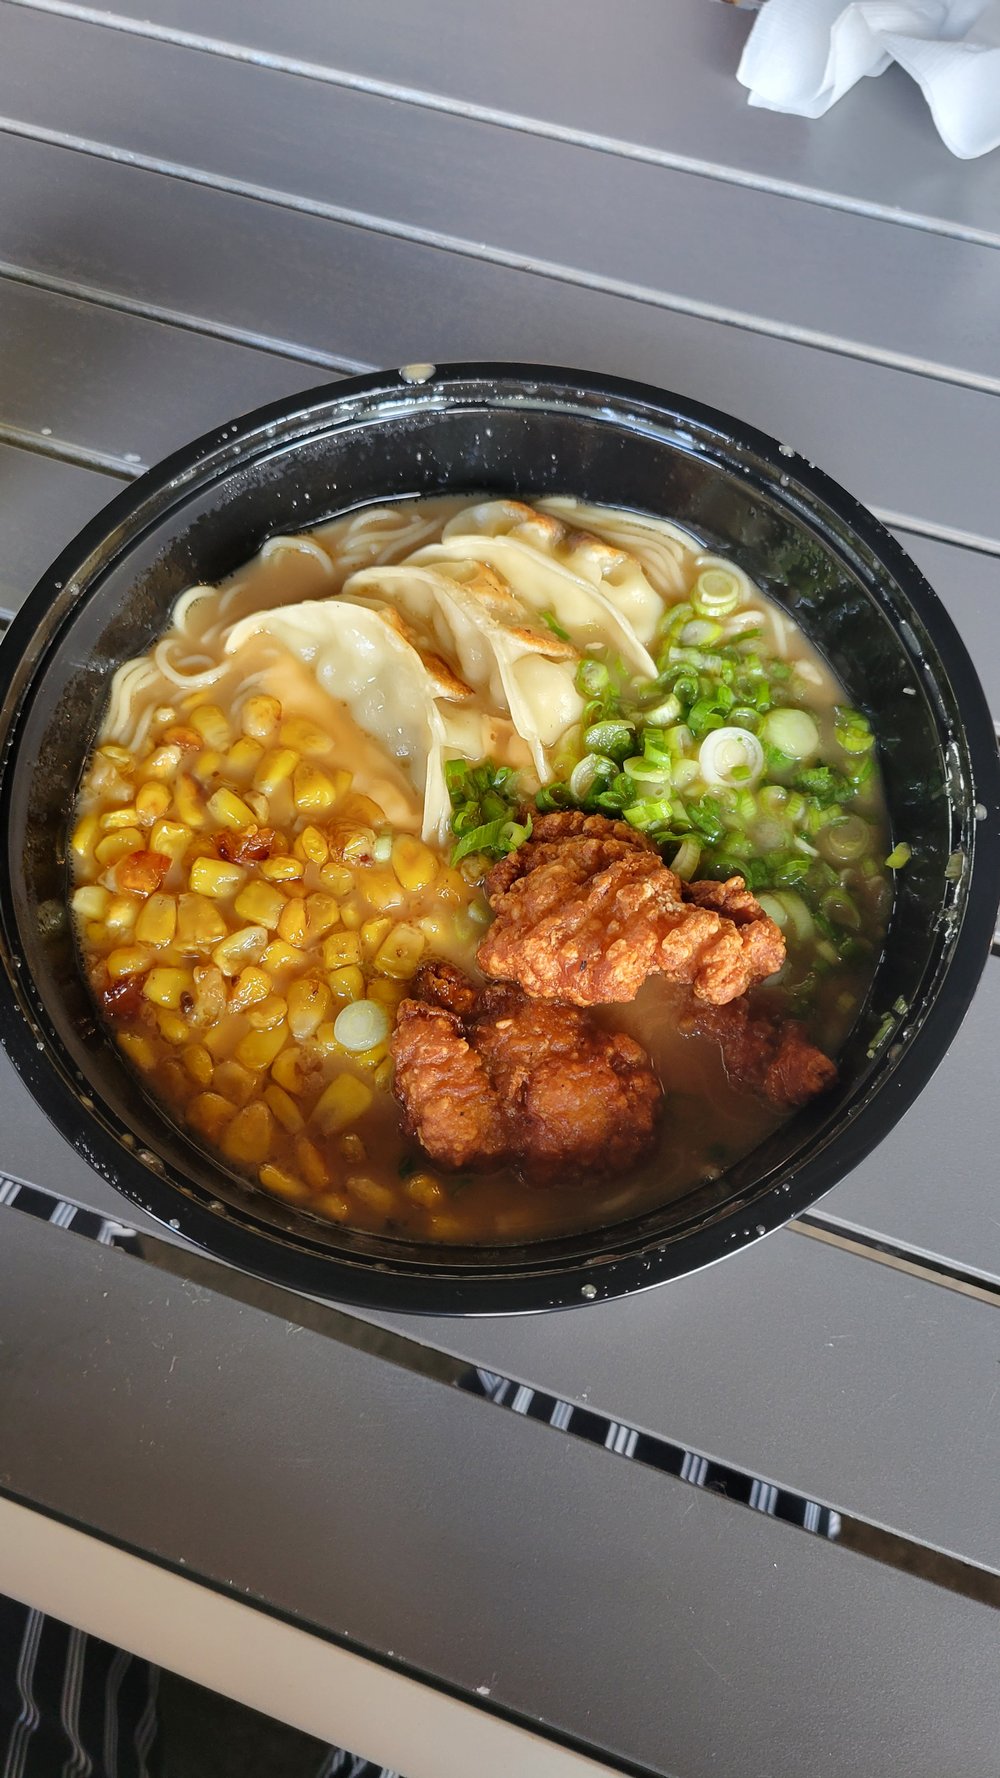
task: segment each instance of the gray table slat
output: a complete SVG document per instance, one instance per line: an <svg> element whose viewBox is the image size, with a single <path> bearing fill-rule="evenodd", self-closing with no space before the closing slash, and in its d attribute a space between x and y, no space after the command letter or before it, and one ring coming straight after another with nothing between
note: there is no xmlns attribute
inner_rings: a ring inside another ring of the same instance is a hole
<svg viewBox="0 0 1000 1778"><path fill-rule="evenodd" d="M917 87L899 70L860 85L817 123L749 108L734 73L753 17L701 0L621 0L612 8L598 0L552 0L541 9L530 0L511 0L502 8L471 6L456 10L452 0L369 0L363 9L344 2L319 10L308 0L287 0L278 11L266 0L214 0L208 15L201 0L119 0L112 13L231 43L431 94L584 134L611 138L747 178L801 188L827 198L921 217L953 230L978 230L997 239L998 156L958 162L939 140Z"/></svg>
<svg viewBox="0 0 1000 1778"><path fill-rule="evenodd" d="M37 453L0 444L0 606L15 609L38 577L78 529L99 511L124 484L112 478Z"/></svg>
<svg viewBox="0 0 1000 1778"><path fill-rule="evenodd" d="M6 1430L0 1472L4 1486L232 1589L415 1665L538 1721L584 1734L591 1745L688 1778L730 1770L735 1747L743 1770L799 1778L822 1748L824 1769L840 1778L938 1778L945 1769L990 1778L995 1767L997 1622L990 1612L797 1531L308 1333L12 1215L2 1254L0 1405ZM48 1284L43 1308L34 1283L42 1268Z"/></svg>
<svg viewBox="0 0 1000 1778"><path fill-rule="evenodd" d="M991 249L782 198L344 89L21 8L7 17L0 75L0 114L232 180L370 214L378 226L412 228L464 242L467 250L564 268L565 275L646 291L649 300L734 312L771 331L803 330L809 338L843 339L846 349L940 368L962 379L984 379L1000 390L1000 259ZM156 101L164 87L174 95L169 108ZM865 269L847 278L845 266Z"/></svg>

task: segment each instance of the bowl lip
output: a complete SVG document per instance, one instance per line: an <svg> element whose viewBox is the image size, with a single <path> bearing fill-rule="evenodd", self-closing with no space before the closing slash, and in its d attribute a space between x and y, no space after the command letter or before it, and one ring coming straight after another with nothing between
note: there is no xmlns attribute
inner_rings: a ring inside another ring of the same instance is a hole
<svg viewBox="0 0 1000 1778"><path fill-rule="evenodd" d="M505 406L504 387L542 405L589 397L653 411L660 424L693 425L717 439L720 466L732 470L734 456L750 454L840 522L881 564L929 633L962 714L962 736L974 799L987 809L987 818L976 821L964 907L932 996L892 1074L848 1110L844 1121L806 1160L791 1160L747 1207L730 1204L689 1230L621 1253L529 1262L491 1265L489 1270L432 1259L387 1263L333 1253L254 1218L188 1195L123 1144L107 1121L83 1105L57 1035L32 1017L18 991L9 869L0 886L0 1040L41 1108L76 1150L116 1189L161 1224L227 1263L314 1296L386 1312L469 1315L527 1313L627 1295L702 1268L755 1241L807 1208L864 1159L911 1105L942 1059L967 1011L990 950L1000 895L1000 765L993 719L967 649L941 601L895 537L849 492L790 448L737 418L653 385L555 366L483 361L382 371L323 384L267 405L207 432L153 466L115 497L79 531L37 582L14 617L0 650L0 718L19 680L31 687L82 591L149 527L204 486L336 423L365 414L376 423L385 408L400 403L446 411L464 395L486 406ZM17 710L0 722L0 813L8 813L10 732ZM714 453L703 435L692 453L711 461ZM597 417L620 424L625 416L618 411ZM597 1250L604 1230L593 1230ZM791 508L789 489L778 489Z"/></svg>

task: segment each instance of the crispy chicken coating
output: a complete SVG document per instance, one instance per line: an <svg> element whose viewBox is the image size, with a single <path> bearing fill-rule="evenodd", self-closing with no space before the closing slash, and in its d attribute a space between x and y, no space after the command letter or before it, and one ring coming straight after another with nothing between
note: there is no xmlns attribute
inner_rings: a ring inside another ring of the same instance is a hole
<svg viewBox="0 0 1000 1778"><path fill-rule="evenodd" d="M478 962L487 976L518 982L530 995L585 1006L633 999L648 974L658 972L672 980L690 983L696 997L716 1006L729 1002L781 967L786 952L782 935L737 876L724 883L684 883L664 865L650 843L625 824L569 811L538 818L529 841L491 869L485 891L496 916L478 950Z"/></svg>
<svg viewBox="0 0 1000 1778"><path fill-rule="evenodd" d="M803 1105L830 1088L838 1078L836 1064L812 1043L802 1025L752 1006L746 998L740 998L722 1007L693 1003L681 1019L681 1028L717 1039L721 1045L726 1069L734 1084L752 1089L783 1112Z"/></svg>
<svg viewBox="0 0 1000 1778"><path fill-rule="evenodd" d="M417 971L410 996L401 1003L392 1040L396 1095L403 1108L403 1127L441 1168L485 1170L512 1163L538 1184L618 1173L638 1161L652 1145L662 1108L662 1091L645 1050L626 1034L604 1030L576 1007L530 1000L513 984L491 985L480 993L451 965L435 962Z"/></svg>

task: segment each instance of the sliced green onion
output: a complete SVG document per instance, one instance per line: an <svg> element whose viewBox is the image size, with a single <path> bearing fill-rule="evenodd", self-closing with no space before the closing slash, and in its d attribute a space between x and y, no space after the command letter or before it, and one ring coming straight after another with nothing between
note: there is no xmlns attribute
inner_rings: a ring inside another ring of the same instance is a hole
<svg viewBox="0 0 1000 1778"><path fill-rule="evenodd" d="M373 857L376 862L383 863L387 862L391 859L393 846L393 839L391 834L381 834L376 837L373 846Z"/></svg>
<svg viewBox="0 0 1000 1778"><path fill-rule="evenodd" d="M835 734L838 744L847 752L854 754L864 754L874 747L874 739L868 719L860 712L845 706L838 706L835 710Z"/></svg>
<svg viewBox="0 0 1000 1778"><path fill-rule="evenodd" d="M681 844L673 858L670 867L682 881L690 881L698 867L701 859L702 847L699 841L689 835Z"/></svg>
<svg viewBox="0 0 1000 1778"><path fill-rule="evenodd" d="M363 1053L376 1047L388 1038L391 1025L388 1009L383 1002L361 999L344 1006L334 1022L334 1037L343 1048L353 1053Z"/></svg>
<svg viewBox="0 0 1000 1778"><path fill-rule="evenodd" d="M683 626L678 639L683 646L702 648L720 640L723 634L722 626L710 618L693 618Z"/></svg>
<svg viewBox="0 0 1000 1778"><path fill-rule="evenodd" d="M859 928L861 923L860 914L856 904L846 890L839 886L826 892L820 903L820 910L824 917L835 926L842 927Z"/></svg>
<svg viewBox="0 0 1000 1778"><path fill-rule="evenodd" d="M622 813L625 821L640 831L645 832L669 822L671 815L671 805L668 799L638 801L625 808Z"/></svg>
<svg viewBox="0 0 1000 1778"><path fill-rule="evenodd" d="M788 911L779 895L763 892L756 897L762 909L782 931L788 926L789 916Z"/></svg>
<svg viewBox="0 0 1000 1778"><path fill-rule="evenodd" d="M479 851L504 855L517 848L529 837L531 830L530 819L524 824L507 819L496 819L475 828L463 835L453 851L451 862L453 866L472 853Z"/></svg>
<svg viewBox="0 0 1000 1778"><path fill-rule="evenodd" d="M658 762L639 755L624 761L624 772L639 785L651 785L668 787L671 779L671 769L669 761Z"/></svg>
<svg viewBox="0 0 1000 1778"><path fill-rule="evenodd" d="M646 725L661 726L665 727L675 722L680 715L682 707L679 700L674 694L670 694L659 702L642 713L643 721Z"/></svg>
<svg viewBox="0 0 1000 1778"><path fill-rule="evenodd" d="M540 617L550 631L560 640L564 642L570 642L570 635L558 621L552 610L547 609L539 612Z"/></svg>
<svg viewBox="0 0 1000 1778"><path fill-rule="evenodd" d="M611 687L611 677L608 667L603 663L586 656L579 661L575 677L576 688L582 696L591 698L603 696Z"/></svg>
<svg viewBox="0 0 1000 1778"><path fill-rule="evenodd" d="M691 593L691 602L697 614L709 618L717 618L734 612L739 604L745 600L749 587L743 576L723 563L703 563Z"/></svg>
<svg viewBox="0 0 1000 1778"><path fill-rule="evenodd" d="M905 842L898 843L885 860L886 867L893 870L901 869L908 863L912 855L910 846Z"/></svg>
<svg viewBox="0 0 1000 1778"><path fill-rule="evenodd" d="M799 894L789 889L783 889L775 896L785 909L791 929L796 939L803 943L811 942L815 937L815 922L805 902Z"/></svg>
<svg viewBox="0 0 1000 1778"><path fill-rule="evenodd" d="M585 757L577 762L569 777L569 789L572 796L578 801L584 801L596 790L607 789L618 772L615 762L605 756L589 752Z"/></svg>
<svg viewBox="0 0 1000 1778"><path fill-rule="evenodd" d="M761 739L795 762L804 762L814 756L819 749L820 739L819 729L815 720L807 711L794 707L774 708L764 717L759 730Z"/></svg>
<svg viewBox="0 0 1000 1778"><path fill-rule="evenodd" d="M593 725L586 730L583 737L584 746L591 752L605 755L617 761L623 760L635 744L635 730L633 724L622 721L605 721Z"/></svg>
<svg viewBox="0 0 1000 1778"><path fill-rule="evenodd" d="M700 770L697 761L679 757L672 769L672 781L676 790L683 791L700 781Z"/></svg>
<svg viewBox="0 0 1000 1778"><path fill-rule="evenodd" d="M831 862L837 864L851 864L863 857L870 847L872 836L869 824L858 815L848 814L834 818L823 825L820 835L820 849Z"/></svg>
<svg viewBox="0 0 1000 1778"><path fill-rule="evenodd" d="M756 782L764 771L764 754L762 746L755 735L739 727L728 725L716 727L702 742L698 754L699 767L706 782L711 785L728 785L736 782L746 785Z"/></svg>

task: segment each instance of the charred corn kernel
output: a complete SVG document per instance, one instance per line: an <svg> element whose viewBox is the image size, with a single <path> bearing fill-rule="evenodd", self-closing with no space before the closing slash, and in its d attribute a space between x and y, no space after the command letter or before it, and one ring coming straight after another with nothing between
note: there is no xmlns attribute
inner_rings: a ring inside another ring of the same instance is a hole
<svg viewBox="0 0 1000 1778"><path fill-rule="evenodd" d="M193 1098L186 1109L187 1121L207 1140L217 1142L223 1131L234 1116L234 1106L228 1099L213 1091L205 1091Z"/></svg>
<svg viewBox="0 0 1000 1778"><path fill-rule="evenodd" d="M77 861L83 861L89 858L100 836L100 822L97 814L89 814L81 819L75 826L70 843L70 848Z"/></svg>
<svg viewBox="0 0 1000 1778"><path fill-rule="evenodd" d="M81 920L98 920L103 919L111 899L109 891L101 885L81 885L73 892L71 903L74 914Z"/></svg>
<svg viewBox="0 0 1000 1778"><path fill-rule="evenodd" d="M228 775L240 779L250 779L262 759L264 750L259 742L244 735L232 745L225 756L225 764Z"/></svg>
<svg viewBox="0 0 1000 1778"><path fill-rule="evenodd" d="M419 839L409 834L400 834L393 840L392 855L392 867L402 887L412 892L428 887L437 876L438 862L430 848Z"/></svg>
<svg viewBox="0 0 1000 1778"><path fill-rule="evenodd" d="M155 892L147 898L138 915L135 926L135 937L139 942L159 946L170 943L175 935L177 919L177 903L171 895Z"/></svg>
<svg viewBox="0 0 1000 1778"><path fill-rule="evenodd" d="M366 795L355 792L345 797L342 813L346 819L358 820L375 828L383 827L386 819L384 810L371 798Z"/></svg>
<svg viewBox="0 0 1000 1778"><path fill-rule="evenodd" d="M314 724L302 718L292 717L282 722L279 733L279 738L283 745L308 756L321 756L329 752L333 744L332 737Z"/></svg>
<svg viewBox="0 0 1000 1778"><path fill-rule="evenodd" d="M362 950L365 960L370 960L375 954L393 928L393 922L390 916L378 916L365 922L360 929L360 938Z"/></svg>
<svg viewBox="0 0 1000 1778"><path fill-rule="evenodd" d="M154 952L147 947L133 944L114 948L106 957L106 967L109 975L115 980L144 971L149 968L154 959Z"/></svg>
<svg viewBox="0 0 1000 1778"><path fill-rule="evenodd" d="M176 1045L189 1043L190 1038L190 1028L187 1021L179 1011L163 1008L157 1014L157 1026L161 1035L166 1041Z"/></svg>
<svg viewBox="0 0 1000 1778"><path fill-rule="evenodd" d="M220 775L224 765L224 754L215 749L205 748L191 764L191 775L205 788Z"/></svg>
<svg viewBox="0 0 1000 1778"><path fill-rule="evenodd" d="M362 915L360 909L352 903L341 906L341 922L344 927L349 930L359 931L362 924Z"/></svg>
<svg viewBox="0 0 1000 1778"><path fill-rule="evenodd" d="M285 943L298 947L303 946L307 940L307 917L305 898L295 897L286 901L281 911L277 924L278 935Z"/></svg>
<svg viewBox="0 0 1000 1778"><path fill-rule="evenodd" d="M312 1200L311 1208L336 1221L346 1221L350 1213L350 1204L346 1197L336 1192L324 1192Z"/></svg>
<svg viewBox="0 0 1000 1778"><path fill-rule="evenodd" d="M130 827L106 835L100 839L94 849L94 856L98 864L103 868L108 868L134 851L141 850L144 844L143 836L138 828Z"/></svg>
<svg viewBox="0 0 1000 1778"><path fill-rule="evenodd" d="M172 800L171 790L165 783L155 780L146 783L140 787L135 800L136 811L141 824L148 825L166 815Z"/></svg>
<svg viewBox="0 0 1000 1778"><path fill-rule="evenodd" d="M268 800L262 793L249 789L245 794L245 799L252 810L258 822L265 825L268 821L270 812Z"/></svg>
<svg viewBox="0 0 1000 1778"><path fill-rule="evenodd" d="M278 938L270 943L259 960L262 969L272 976L291 968L300 968L305 966L307 960L305 952Z"/></svg>
<svg viewBox="0 0 1000 1778"><path fill-rule="evenodd" d="M227 1058L216 1065L213 1071L213 1088L237 1107L242 1107L248 1102L256 1088L255 1075L234 1059Z"/></svg>
<svg viewBox="0 0 1000 1778"><path fill-rule="evenodd" d="M306 1091L307 1083L300 1053L292 1047L280 1052L271 1065L271 1076L273 1081L288 1094L300 1095Z"/></svg>
<svg viewBox="0 0 1000 1778"><path fill-rule="evenodd" d="M191 1079L201 1087L206 1088L212 1083L214 1068L210 1053L204 1045L196 1044L190 1046L185 1052L182 1058L183 1065Z"/></svg>
<svg viewBox="0 0 1000 1778"><path fill-rule="evenodd" d="M373 1093L369 1086L352 1075L345 1073L338 1076L327 1086L317 1102L313 1115L318 1125L327 1134L337 1133L356 1121L372 1105Z"/></svg>
<svg viewBox="0 0 1000 1778"><path fill-rule="evenodd" d="M315 892L308 895L305 900L307 923L307 936L310 943L318 942L340 921L340 909L336 899L321 892Z"/></svg>
<svg viewBox="0 0 1000 1778"><path fill-rule="evenodd" d="M292 1096L279 1086L273 1083L264 1090L263 1098L276 1120L287 1133L298 1134L304 1127L304 1119Z"/></svg>
<svg viewBox="0 0 1000 1778"><path fill-rule="evenodd" d="M267 1030L253 1030L240 1040L234 1052L237 1061L247 1068L256 1070L268 1068L284 1046L288 1036L288 1026L282 1021Z"/></svg>
<svg viewBox="0 0 1000 1778"><path fill-rule="evenodd" d="M297 1163L306 1182L312 1190L319 1191L330 1186L332 1182L332 1174L320 1150L307 1136L301 1136L296 1143L295 1150Z"/></svg>
<svg viewBox="0 0 1000 1778"><path fill-rule="evenodd" d="M293 1037L299 1042L311 1037L328 1013L331 999L330 992L325 983L313 977L303 977L291 983L287 990L288 1024Z"/></svg>
<svg viewBox="0 0 1000 1778"><path fill-rule="evenodd" d="M308 761L303 761L294 771L292 783L293 799L300 813L321 815L330 811L337 801L337 789L334 779L319 767Z"/></svg>
<svg viewBox="0 0 1000 1778"><path fill-rule="evenodd" d="M381 974L397 980L407 980L415 973L425 948L425 935L413 925L401 923L394 927L373 958L373 967Z"/></svg>
<svg viewBox="0 0 1000 1778"><path fill-rule="evenodd" d="M208 703L200 703L191 709L188 719L190 726L197 731L209 748L220 750L226 749L231 744L232 734L229 722L223 711L216 705Z"/></svg>
<svg viewBox="0 0 1000 1778"><path fill-rule="evenodd" d="M189 887L193 892L215 898L225 898L238 889L245 880L246 873L240 866L218 858L198 858L193 861L189 875Z"/></svg>
<svg viewBox="0 0 1000 1778"><path fill-rule="evenodd" d="M226 1007L227 990L222 974L215 966L204 964L193 969L195 1005L194 1018L203 1027L214 1024L221 1019Z"/></svg>
<svg viewBox="0 0 1000 1778"><path fill-rule="evenodd" d="M259 741L265 741L276 731L282 715L282 707L278 700L268 695L261 694L249 697L244 703L240 715L241 728L244 734Z"/></svg>
<svg viewBox="0 0 1000 1778"><path fill-rule="evenodd" d="M342 1157L349 1162L355 1165L367 1160L367 1151L363 1140L355 1133L348 1133L341 1136L337 1143L337 1148Z"/></svg>
<svg viewBox="0 0 1000 1778"><path fill-rule="evenodd" d="M421 1172L413 1175L406 1181L404 1190L411 1200L425 1208L434 1209L444 1201L445 1193L440 1181L431 1174Z"/></svg>
<svg viewBox="0 0 1000 1778"><path fill-rule="evenodd" d="M174 1009L180 1007L182 995L191 995L193 987L193 976L189 970L171 967L154 967L149 972L143 985L143 996L154 1005Z"/></svg>
<svg viewBox="0 0 1000 1778"><path fill-rule="evenodd" d="M255 772L253 782L254 788L269 796L273 796L278 787L290 778L300 762L298 753L288 748L279 748L266 753L260 762Z"/></svg>
<svg viewBox="0 0 1000 1778"><path fill-rule="evenodd" d="M335 858L347 866L361 866L366 868L374 862L375 834L373 828L355 823L339 823L330 829L330 848Z"/></svg>
<svg viewBox="0 0 1000 1778"><path fill-rule="evenodd" d="M298 842L306 859L318 866L322 866L327 861L329 854L329 849L326 839L320 830L314 826L308 824L298 837Z"/></svg>
<svg viewBox="0 0 1000 1778"><path fill-rule="evenodd" d="M360 964L362 955L361 944L361 933L341 929L332 933L323 941L322 950L323 963L326 968L332 970L348 965Z"/></svg>
<svg viewBox="0 0 1000 1778"><path fill-rule="evenodd" d="M154 1045L149 1039L139 1033L123 1032L118 1035L118 1044L131 1062L147 1073L157 1067L157 1053Z"/></svg>
<svg viewBox="0 0 1000 1778"><path fill-rule="evenodd" d="M353 888L354 880L352 872L344 864L330 862L320 867L319 880L323 889L339 898L349 894Z"/></svg>
<svg viewBox="0 0 1000 1778"><path fill-rule="evenodd" d="M263 1001L271 994L271 984L269 976L259 968L251 965L241 970L232 988L229 1004L232 1011L243 1011Z"/></svg>
<svg viewBox="0 0 1000 1778"><path fill-rule="evenodd" d="M178 820L194 830L204 826L206 821L205 805L201 788L190 773L182 772L177 775L173 789L175 810Z"/></svg>
<svg viewBox="0 0 1000 1778"><path fill-rule="evenodd" d="M331 992L339 1001L356 1001L365 995L365 982L361 969L356 966L338 967L329 973L328 981Z"/></svg>
<svg viewBox="0 0 1000 1778"><path fill-rule="evenodd" d="M272 1163L266 1163L259 1168L258 1178L263 1188L292 1202L302 1201L310 1197L309 1189L304 1182L286 1170Z"/></svg>
<svg viewBox="0 0 1000 1778"><path fill-rule="evenodd" d="M304 873L304 862L291 856L279 855L262 861L259 867L260 873L269 882L282 883L300 880Z"/></svg>
<svg viewBox="0 0 1000 1778"><path fill-rule="evenodd" d="M462 905L469 900L469 888L457 870L450 866L445 866L441 871L436 886L436 898L450 905Z"/></svg>
<svg viewBox="0 0 1000 1778"><path fill-rule="evenodd" d="M265 927L249 924L236 930L213 949L212 960L224 975L236 976L246 964L258 961L267 946L268 934Z"/></svg>
<svg viewBox="0 0 1000 1778"><path fill-rule="evenodd" d="M367 1175L350 1174L345 1181L348 1192L372 1211L383 1216L391 1215L395 1202L394 1193L390 1188Z"/></svg>
<svg viewBox="0 0 1000 1778"><path fill-rule="evenodd" d="M109 936L125 936L134 930L138 914L143 904L140 898L125 894L111 896L106 908L104 919Z"/></svg>
<svg viewBox="0 0 1000 1778"><path fill-rule="evenodd" d="M369 982L367 992L369 998L382 1004L393 1012L407 992L406 982L381 976Z"/></svg>
<svg viewBox="0 0 1000 1778"><path fill-rule="evenodd" d="M223 787L215 791L208 799L207 807L214 820L224 827L235 831L247 829L255 825L255 817L245 801L230 789Z"/></svg>
<svg viewBox="0 0 1000 1778"><path fill-rule="evenodd" d="M380 911L388 911L402 906L406 898L406 894L393 871L382 866L366 871L359 881L359 888L370 906Z"/></svg>
<svg viewBox="0 0 1000 1778"><path fill-rule="evenodd" d="M267 1030L279 1024L286 1019L288 1004L285 998L279 995L271 994L251 1007L247 1015L249 1023L254 1030Z"/></svg>
<svg viewBox="0 0 1000 1778"><path fill-rule="evenodd" d="M242 919L259 924L272 931L278 926L281 915L287 904L285 896L276 887L260 881L251 881L237 896L234 903L234 910Z"/></svg>
<svg viewBox="0 0 1000 1778"><path fill-rule="evenodd" d="M373 1078L376 1085L380 1091L391 1091L393 1080L393 1065L391 1057L387 1056L378 1066L375 1070Z"/></svg>
<svg viewBox="0 0 1000 1778"><path fill-rule="evenodd" d="M143 780L156 779L168 782L174 779L181 764L182 756L182 749L175 744L165 744L156 748L147 758L141 768Z"/></svg>
<svg viewBox="0 0 1000 1778"><path fill-rule="evenodd" d="M227 927L221 914L211 901L197 894L183 893L179 898L178 907L176 939L181 946L196 949L210 949L226 936Z"/></svg>
<svg viewBox="0 0 1000 1778"><path fill-rule="evenodd" d="M267 1106L260 1101L255 1101L242 1108L227 1126L222 1136L221 1147L227 1158L242 1164L260 1164L265 1161L270 1149L273 1132L273 1120Z"/></svg>
<svg viewBox="0 0 1000 1778"><path fill-rule="evenodd" d="M193 837L190 827L176 821L159 819L154 823L149 836L149 849L168 857L175 863L182 858Z"/></svg>
<svg viewBox="0 0 1000 1778"><path fill-rule="evenodd" d="M136 805L130 805L109 810L100 817L100 825L102 833L110 832L134 826L140 821L139 811Z"/></svg>

